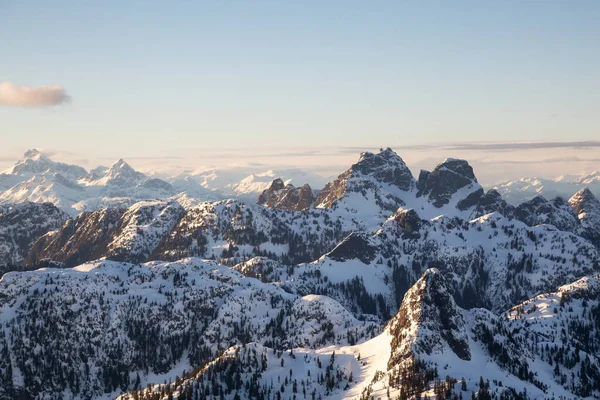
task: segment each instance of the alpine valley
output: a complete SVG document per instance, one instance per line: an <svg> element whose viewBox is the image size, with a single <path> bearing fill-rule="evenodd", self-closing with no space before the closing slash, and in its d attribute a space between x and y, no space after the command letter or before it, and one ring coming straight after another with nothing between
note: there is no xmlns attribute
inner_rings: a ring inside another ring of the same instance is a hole
<svg viewBox="0 0 600 400"><path fill-rule="evenodd" d="M33 149L0 177L0 399L240 400L411 399L600 399L600 227L599 174L567 181L524 179L484 189L467 160L447 159L431 170L414 175L396 153L387 147L377 153L363 152L357 162L331 181L297 170L268 171L226 176L215 170L159 177L138 172L124 161L91 170L54 161Z"/></svg>

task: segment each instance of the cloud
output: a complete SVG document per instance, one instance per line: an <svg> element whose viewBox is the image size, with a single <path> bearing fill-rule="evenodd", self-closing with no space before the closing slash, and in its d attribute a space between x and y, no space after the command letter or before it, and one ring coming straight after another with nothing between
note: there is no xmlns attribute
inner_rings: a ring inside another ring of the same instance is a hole
<svg viewBox="0 0 600 400"><path fill-rule="evenodd" d="M35 107L54 106L63 104L71 99L63 87L54 85L33 87L16 85L10 82L0 82L0 105L22 107Z"/></svg>
<svg viewBox="0 0 600 400"><path fill-rule="evenodd" d="M600 141L572 141L570 142L533 142L525 143L521 142L509 143L511 142L503 143L484 143L462 144L451 145L447 148L458 150L486 150L490 151L497 150L522 150L545 149L568 148L593 148L600 147Z"/></svg>

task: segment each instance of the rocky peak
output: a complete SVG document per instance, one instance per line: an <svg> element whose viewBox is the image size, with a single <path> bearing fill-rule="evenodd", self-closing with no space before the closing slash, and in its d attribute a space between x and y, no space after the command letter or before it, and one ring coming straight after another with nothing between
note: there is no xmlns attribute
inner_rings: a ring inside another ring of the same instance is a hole
<svg viewBox="0 0 600 400"><path fill-rule="evenodd" d="M36 149L30 149L25 152L23 157L25 160L30 159L38 160L39 159L43 158L48 159L43 153Z"/></svg>
<svg viewBox="0 0 600 400"><path fill-rule="evenodd" d="M281 190L285 188L285 183L279 178L277 178L273 180L269 189L273 191L276 191Z"/></svg>
<svg viewBox="0 0 600 400"><path fill-rule="evenodd" d="M18 161L15 165L6 171L4 173L11 175L29 176L34 175L49 175L60 174L67 179L75 181L86 176L87 172L84 168L74 165L70 165L52 160L42 152L36 149L30 149L25 152L22 160Z"/></svg>
<svg viewBox="0 0 600 400"><path fill-rule="evenodd" d="M361 153L359 161L343 173L334 181L327 184L319 194L315 202L318 207L329 208L333 206L335 202L343 197L349 192L363 192L370 190L377 192L378 203L385 208L394 209L403 204L402 200L397 197L398 193L411 191L415 186L415 179L403 160L391 148L386 148L377 153L365 152Z"/></svg>
<svg viewBox="0 0 600 400"><path fill-rule="evenodd" d="M386 148L381 150L377 154L369 152L365 152L361 153L358 163L354 164L351 168L352 171L359 172L365 175L371 176L378 180L395 186L402 190L408 191L414 187L415 181L410 171L402 159L391 148Z"/></svg>
<svg viewBox="0 0 600 400"><path fill-rule="evenodd" d="M584 188L571 197L569 203L586 232L586 236L595 244L600 247L600 202L588 188Z"/></svg>
<svg viewBox="0 0 600 400"><path fill-rule="evenodd" d="M577 233L580 226L577 216L567 201L559 197L549 200L542 196L538 195L532 199L517 206L514 211L514 216L518 219L530 226L534 226L544 224L550 224L561 230Z"/></svg>
<svg viewBox="0 0 600 400"><path fill-rule="evenodd" d="M453 195L463 188L470 186L480 188L472 168L467 161L458 159L447 159L440 164L432 171L421 171L417 185L418 192L416 196L427 196L433 205L439 208L446 204L448 204Z"/></svg>
<svg viewBox="0 0 600 400"><path fill-rule="evenodd" d="M279 177L273 181L268 189L264 190L262 194L259 197L257 203L269 208L278 209L297 211L304 211L311 207L314 201L314 197L313 192L310 186L306 184L301 187L297 188L290 184L286 185Z"/></svg>
<svg viewBox="0 0 600 400"><path fill-rule="evenodd" d="M454 352L459 359L470 360L471 355L463 312L456 304L452 296L446 287L443 277L438 270L433 268L425 271L423 275L406 293L398 312L386 326L386 330L392 337L391 346L392 350L388 364L388 369L409 367L415 358L448 352Z"/></svg>
<svg viewBox="0 0 600 400"><path fill-rule="evenodd" d="M576 214L579 215L583 213L594 212L598 212L600 215L600 202L588 188L584 188L579 191L572 196L568 201L570 205L573 209Z"/></svg>
<svg viewBox="0 0 600 400"><path fill-rule="evenodd" d="M107 183L114 185L121 186L134 186L138 184L142 180L145 178L145 175L140 173L136 171L127 163L122 159L120 159L112 165L105 173L105 178Z"/></svg>
<svg viewBox="0 0 600 400"><path fill-rule="evenodd" d="M395 213L392 217L404 231L404 236L415 237L420 237L419 231L421 227L424 222L417 213L414 209L403 209Z"/></svg>

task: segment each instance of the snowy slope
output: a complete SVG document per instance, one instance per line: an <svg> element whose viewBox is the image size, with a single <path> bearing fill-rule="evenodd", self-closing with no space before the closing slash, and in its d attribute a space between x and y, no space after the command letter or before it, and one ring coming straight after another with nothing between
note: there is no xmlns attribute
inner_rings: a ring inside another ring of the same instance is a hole
<svg viewBox="0 0 600 400"><path fill-rule="evenodd" d="M83 211L92 211L102 207L131 204L140 199L146 199L169 198L177 195L176 189L166 182L156 178L152 178L136 171L123 160L119 160L109 168L100 167L88 172L82 167L55 162L37 150L29 150L25 154L23 159L0 175L0 203L39 202L51 202L69 215L74 216Z"/></svg>
<svg viewBox="0 0 600 400"><path fill-rule="evenodd" d="M511 204L515 205L531 199L538 195L542 195L547 198L552 198L557 197L568 198L581 189L588 187L596 196L600 196L600 171L577 177L560 177L553 179L531 178L521 178L520 180L504 182L490 186L498 191L504 199Z"/></svg>
<svg viewBox="0 0 600 400"><path fill-rule="evenodd" d="M165 201L140 202L132 205L114 224L120 229L108 229L97 216L103 210L83 214L77 218L78 223L65 225L57 235L48 235L40 239L28 258L32 264L46 259L61 262L69 266L103 257L126 261L165 260L174 261L184 257L195 256L218 259L231 265L255 256L265 255L279 260L287 264L292 264L314 260L332 248L345 235L358 227L357 223L339 218L335 219L325 210L310 210L306 212L295 212L279 210L271 210L259 205L242 203L236 200L200 203L185 210L176 202L170 202L170 208L178 211L173 213L169 223L161 224L161 228L150 233L144 226L160 222L147 222L160 216L147 210L149 205L166 205ZM96 246L98 236L92 233L96 230L104 231L110 243L103 252L89 252L85 249ZM138 241L143 248L132 252L128 243L133 240ZM61 237L57 242L54 237ZM79 256L71 257L76 252ZM147 240L152 235L152 241Z"/></svg>
<svg viewBox="0 0 600 400"><path fill-rule="evenodd" d="M315 350L299 348L279 352L256 342L230 348L219 357L171 383L149 386L141 391L121 396L119 400L144 399L193 398L214 399L312 398L331 399L407 398L418 394L445 399L472 396L479 398L522 398L537 399L598 397L600 390L594 388L598 381L598 347L592 342L584 349L577 346L578 341L557 332L556 327L586 326L578 318L593 323L594 313L599 312L597 295L600 287L596 278L587 278L561 288L558 292L533 299L499 317L483 309L465 310L455 305L438 270L428 270L406 295L399 311L377 337L353 346L330 346ZM552 311L551 301L558 309L559 297L564 299L560 311ZM558 356L554 369L545 361ZM594 335L598 328L594 327L589 334Z"/></svg>
<svg viewBox="0 0 600 400"><path fill-rule="evenodd" d="M361 342L375 334L376 325L372 322L360 322L333 300L321 297L299 297L285 292L276 286L262 283L216 264L196 259L187 259L177 263L152 263L141 265L104 261L80 266L71 270L45 269L21 273L7 273L0 281L0 354L5 355L0 362L0 396L39 395L73 398L93 398L134 388L138 379L140 385L154 376L169 373L169 377L191 370L190 365L199 365L230 346L256 341L282 351L297 345L310 347ZM332 316L330 323L321 322L324 314ZM62 373L56 375L52 365L60 365ZM41 379L49 374L55 374L53 379Z"/></svg>
<svg viewBox="0 0 600 400"><path fill-rule="evenodd" d="M458 304L466 308L483 307L496 311L501 311L541 292L553 290L580 277L600 270L599 252L592 243L569 232L560 231L552 226L544 225L530 227L519 221L494 213L469 221L456 218L440 217L430 220L421 220L414 211L401 211L390 218L375 235L354 235L327 254L314 262L296 266L291 274L285 271L274 273L290 291L305 294L311 293L326 294L336 299L351 310L389 317L398 307L406 291L427 268L436 267L443 273Z"/></svg>

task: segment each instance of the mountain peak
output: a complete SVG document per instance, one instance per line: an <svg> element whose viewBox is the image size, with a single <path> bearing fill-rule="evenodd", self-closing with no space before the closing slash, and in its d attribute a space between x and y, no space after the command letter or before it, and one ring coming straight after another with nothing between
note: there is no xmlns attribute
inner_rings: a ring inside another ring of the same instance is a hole
<svg viewBox="0 0 600 400"><path fill-rule="evenodd" d="M389 323L386 328L392 336L392 351L388 364L388 370L396 367L405 368L416 358L424 355L441 354L445 352L454 352L459 359L470 360L471 356L465 322L460 308L456 304L452 296L446 287L443 276L436 268L427 269L420 279L407 291L397 314Z"/></svg>
<svg viewBox="0 0 600 400"><path fill-rule="evenodd" d="M101 179L107 184L119 186L135 186L145 179L145 175L136 171L127 163L121 158L110 166L110 167L105 173L104 178Z"/></svg>
<svg viewBox="0 0 600 400"><path fill-rule="evenodd" d="M433 170L435 171L443 168L447 169L453 172L471 180L478 182L474 174L473 169L466 160L462 159L452 158L447 158Z"/></svg>
<svg viewBox="0 0 600 400"><path fill-rule="evenodd" d="M125 160L121 158L111 165L110 169L123 169L128 168L133 169L128 163L124 161Z"/></svg>
<svg viewBox="0 0 600 400"><path fill-rule="evenodd" d="M119 160L112 164L110 168L108 169L107 174L113 176L116 174L134 174L137 172L130 165L121 158Z"/></svg>
<svg viewBox="0 0 600 400"><path fill-rule="evenodd" d="M587 187L580 190L571 197L568 202L577 216L581 223L588 231L588 235L592 241L598 245L600 245L600 201Z"/></svg>
<svg viewBox="0 0 600 400"><path fill-rule="evenodd" d="M377 153L365 152L361 153L359 160L343 173L334 181L327 184L320 193L315 203L317 207L330 208L339 200L343 198L348 192L363 193L369 190L374 190L379 205L389 210L393 210L404 204L401 198L402 192L407 192L414 189L416 182L411 172L402 159L391 148L386 148Z"/></svg>
<svg viewBox="0 0 600 400"><path fill-rule="evenodd" d="M23 158L26 159L39 159L44 156L43 155L40 151L34 148L35 149L28 149L24 154Z"/></svg>
<svg viewBox="0 0 600 400"><path fill-rule="evenodd" d="M467 187L480 188L472 168L466 160L450 158L448 158L436 166L432 172L421 170L417 184L418 191L417 196L427 196L432 201L433 205L439 208L449 203L453 195L463 188Z"/></svg>
<svg viewBox="0 0 600 400"><path fill-rule="evenodd" d="M569 199L569 203L575 210L578 214L581 210L579 209L585 204L593 204L600 203L596 196L588 189L590 188L585 187L576 193Z"/></svg>
<svg viewBox="0 0 600 400"><path fill-rule="evenodd" d="M361 153L358 163L352 165L351 170L360 173L371 176L383 182L396 186L402 190L410 190L414 184L414 178L402 158L390 148L381 149L378 153L365 152Z"/></svg>
<svg viewBox="0 0 600 400"><path fill-rule="evenodd" d="M268 189L264 190L258 199L257 203L269 208L289 210L302 211L311 207L314 201L314 196L312 190L308 184L306 184L298 188L294 187L291 183L286 185L282 179L276 177L272 182Z"/></svg>

